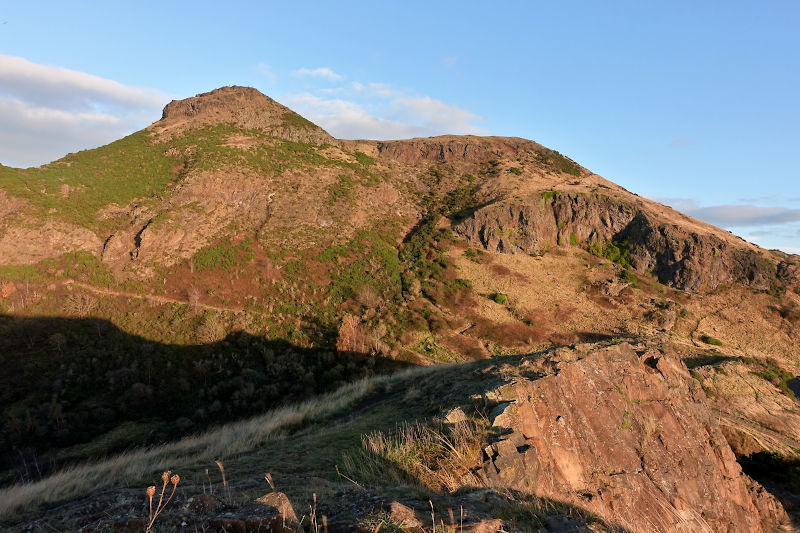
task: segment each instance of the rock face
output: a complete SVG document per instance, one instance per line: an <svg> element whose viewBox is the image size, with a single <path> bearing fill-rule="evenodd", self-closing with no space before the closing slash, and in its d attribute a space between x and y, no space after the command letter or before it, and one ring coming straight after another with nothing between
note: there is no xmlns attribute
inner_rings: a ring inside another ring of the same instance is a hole
<svg viewBox="0 0 800 533"><path fill-rule="evenodd" d="M492 251L539 255L552 246L580 245L585 246L592 242L625 241L633 268L640 272L649 271L678 288L686 290L712 289L723 283L740 282L760 290L773 289L777 281L777 265L752 249L735 246L711 233L705 234L688 230L662 220L658 216L620 198L599 194L549 192L520 203L504 202L483 207L455 226L455 230L475 244Z"/></svg>
<svg viewBox="0 0 800 533"><path fill-rule="evenodd" d="M32 228L16 226L9 228L0 235L0 260L4 264L33 264L44 259L55 257L68 252L85 251L98 255L102 247L102 243L93 232L85 228L65 223L46 222L40 228Z"/></svg>
<svg viewBox="0 0 800 533"><path fill-rule="evenodd" d="M424 163L485 162L501 155L514 155L523 150L542 149L541 145L531 141L519 138L463 136L446 135L430 138L418 138L406 140L390 141L380 141L376 143L378 157L409 165Z"/></svg>
<svg viewBox="0 0 800 533"><path fill-rule="evenodd" d="M221 88L181 100L174 100L165 106L161 120L155 123L153 129L158 133L162 130L167 133L176 129L179 131L204 125L233 124L241 128L259 130L271 136L298 142L321 145L327 143L332 144L336 141L326 132L314 124L255 89L249 87L232 86Z"/></svg>
<svg viewBox="0 0 800 533"><path fill-rule="evenodd" d="M564 348L541 364L553 374L534 380L519 378L513 385L515 399L504 406L494 418L494 425L506 434L485 450L485 462L478 474L490 486L516 489L584 508L613 523L635 532L712 531L764 531L787 518L780 504L743 475L734 455L704 403L704 392L679 360L654 349L638 355L631 346L623 343L584 354Z"/></svg>

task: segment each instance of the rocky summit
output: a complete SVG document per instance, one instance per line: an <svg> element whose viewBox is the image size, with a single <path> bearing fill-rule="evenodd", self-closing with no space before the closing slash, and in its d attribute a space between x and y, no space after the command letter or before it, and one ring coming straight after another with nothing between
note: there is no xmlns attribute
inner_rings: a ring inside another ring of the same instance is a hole
<svg viewBox="0 0 800 533"><path fill-rule="evenodd" d="M0 166L0 487L0 525L6 530L142 531L151 525L147 486L169 502L157 516L159 531L494 531L768 532L800 529L800 257L760 247L620 187L554 150L521 138L450 136L391 141L341 140L251 87L226 87L169 103L153 125L108 145L26 170Z"/></svg>

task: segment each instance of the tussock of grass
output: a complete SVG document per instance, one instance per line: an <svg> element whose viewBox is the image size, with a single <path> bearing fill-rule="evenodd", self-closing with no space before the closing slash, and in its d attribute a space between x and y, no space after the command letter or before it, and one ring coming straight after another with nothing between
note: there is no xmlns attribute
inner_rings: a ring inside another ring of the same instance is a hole
<svg viewBox="0 0 800 533"><path fill-rule="evenodd" d="M454 492L463 486L473 468L481 464L483 447L488 440L488 421L481 419L448 424L437 421L425 423L418 422L402 424L394 433L375 432L362 436L362 448L343 457L343 469L351 476L360 481L369 482L417 483L432 490Z"/></svg>
<svg viewBox="0 0 800 533"><path fill-rule="evenodd" d="M66 500L88 494L90 491L141 482L155 472L177 466L198 462L207 462L249 451L285 432L347 408L371 393L377 387L419 374L436 370L432 368L415 368L394 375L366 378L345 386L336 391L296 405L279 408L248 420L229 424L200 435L185 438L176 442L154 447L131 451L103 461L75 466L36 482L13 485L0 490L0 519L24 510L30 510L38 505Z"/></svg>

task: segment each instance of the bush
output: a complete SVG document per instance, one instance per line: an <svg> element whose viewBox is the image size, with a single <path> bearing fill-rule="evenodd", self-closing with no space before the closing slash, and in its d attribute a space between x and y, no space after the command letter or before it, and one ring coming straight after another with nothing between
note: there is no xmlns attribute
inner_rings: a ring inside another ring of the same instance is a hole
<svg viewBox="0 0 800 533"><path fill-rule="evenodd" d="M495 293L490 296L490 299L497 303L502 305L506 305L508 302L508 296L502 293Z"/></svg>
<svg viewBox="0 0 800 533"><path fill-rule="evenodd" d="M701 341L707 344L716 346L720 346L723 344L720 340L705 334L703 334L700 338Z"/></svg>
<svg viewBox="0 0 800 533"><path fill-rule="evenodd" d="M627 269L633 268L631 260L629 247L627 241L595 241L589 246L588 251L592 254L599 257L603 257L622 266Z"/></svg>

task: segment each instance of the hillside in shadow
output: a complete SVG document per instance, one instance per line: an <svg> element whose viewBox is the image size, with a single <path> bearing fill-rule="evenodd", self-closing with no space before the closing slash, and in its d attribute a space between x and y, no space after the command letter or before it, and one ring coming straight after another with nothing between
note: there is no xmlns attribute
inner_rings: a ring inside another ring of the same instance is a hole
<svg viewBox="0 0 800 533"><path fill-rule="evenodd" d="M3 468L2 483L37 479L64 465L133 448L165 442L216 425L245 417L330 390L359 377L400 367L402 363L359 353L340 353L332 347L304 348L283 340L272 340L242 332L233 332L218 342L196 345L161 344L123 331L107 320L95 318L21 317L0 315L0 407L0 456Z"/></svg>

